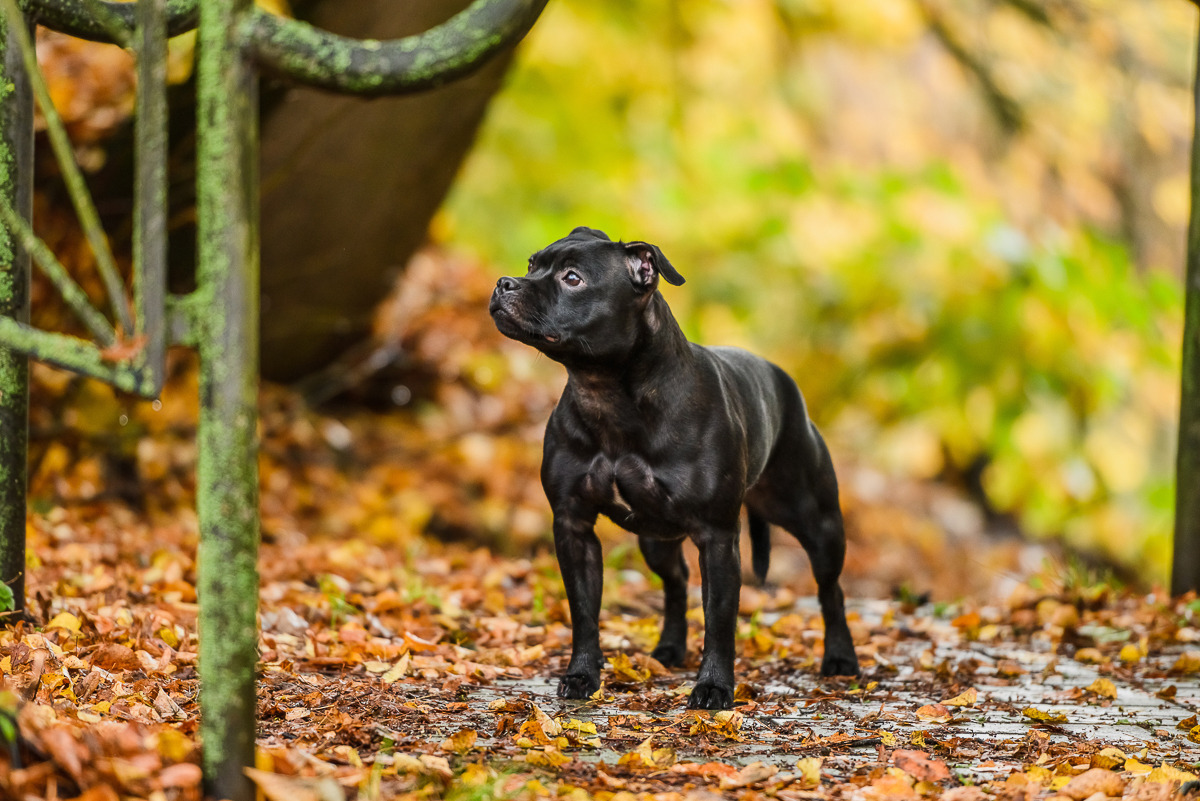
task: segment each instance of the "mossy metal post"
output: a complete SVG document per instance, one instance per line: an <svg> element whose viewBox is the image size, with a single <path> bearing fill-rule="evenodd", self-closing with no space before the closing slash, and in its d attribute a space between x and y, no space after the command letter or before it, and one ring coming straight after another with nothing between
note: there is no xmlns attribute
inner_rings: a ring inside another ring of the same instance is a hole
<svg viewBox="0 0 1200 801"><path fill-rule="evenodd" d="M1193 96L1194 125L1191 156L1190 179L1191 206L1187 240L1185 276L1185 312L1182 348L1181 399L1176 464L1176 500L1171 581L1171 592L1176 595L1189 591L1200 591L1200 33L1198 33Z"/></svg>
<svg viewBox="0 0 1200 801"><path fill-rule="evenodd" d="M40 75L28 36L5 48L0 86L15 85L0 98L0 222L0 522L0 565L5 580L22 581L24 563L27 355L110 383L127 392L155 398L162 389L164 352L169 343L194 346L200 354L200 405L197 492L200 539L198 559L201 742L206 794L235 801L250 801L256 794L243 769L254 764L259 522L256 424L259 300L257 70L261 69L332 91L364 95L400 94L429 88L470 72L499 50L519 40L536 20L547 0L477 0L442 26L396 41L352 40L319 31L300 21L274 17L246 0L137 0L136 4L95 0L19 0L0 0L4 20L20 26L32 20L58 30L131 48L138 58L132 305L113 268L106 279L115 324L96 308L30 227L32 106L22 75L29 74L75 204L91 244L113 264L97 215ZM197 100L197 289L189 295L166 297L166 37L198 26L196 74ZM27 261L17 248L18 239L100 344L27 325ZM130 358L114 360L104 348L132 330L136 337Z"/></svg>
<svg viewBox="0 0 1200 801"><path fill-rule="evenodd" d="M256 422L258 342L259 261L258 257L257 76L235 33L241 15L252 7L251 0L204 0L201 5L197 50L198 131L197 172L199 346L201 370L197 508L202 535L198 557L200 664L206 679L201 688L204 773L211 778L207 791L218 798L250 799L255 791L240 768L253 764L255 735L254 673L257 657L258 576L256 563L259 535Z"/></svg>
<svg viewBox="0 0 1200 801"><path fill-rule="evenodd" d="M28 411L28 355L0 345L0 579L12 592L18 613L24 609ZM0 85L0 190L8 204L29 219L32 209L33 101L29 83L22 65L21 54L10 27L22 21L0 20L4 85ZM28 255L6 228L0 228L0 316L23 322L28 321L30 268Z"/></svg>

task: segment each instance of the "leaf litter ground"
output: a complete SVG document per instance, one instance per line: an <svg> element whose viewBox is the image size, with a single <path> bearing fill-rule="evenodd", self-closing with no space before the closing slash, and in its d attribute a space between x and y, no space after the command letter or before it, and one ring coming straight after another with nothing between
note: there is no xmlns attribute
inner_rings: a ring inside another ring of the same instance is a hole
<svg viewBox="0 0 1200 801"><path fill-rule="evenodd" d="M562 702L554 696L554 678L565 669L571 635L557 569L544 541L549 521L537 482L540 429L561 381L554 366L500 340L483 312L491 279L478 267L440 254L425 254L381 313L378 340L316 385L329 402L315 412L293 391L264 386L261 459L263 519L258 764L251 776L268 799L485 797L728 798L1168 798L1193 779L1200 756L1200 640L1195 599L1115 590L1077 568L1044 567L1048 548L993 536L984 517L946 487L905 483L840 460L850 546L845 581L863 674L858 680L819 678L822 631L803 554L793 543L777 541L771 588L743 588L736 709L712 714L685 710L703 625L694 591L688 666L667 671L645 655L657 638L659 598L626 537L605 528L607 563L602 642L609 659L601 692L589 702ZM11 798L199 798L193 498L195 372L186 356L174 356L172 383L158 406L134 403L95 384L41 369L36 371L29 588L33 621L0 633L0 731L12 745L0 756L0 790ZM402 408L364 412L381 398Z"/></svg>

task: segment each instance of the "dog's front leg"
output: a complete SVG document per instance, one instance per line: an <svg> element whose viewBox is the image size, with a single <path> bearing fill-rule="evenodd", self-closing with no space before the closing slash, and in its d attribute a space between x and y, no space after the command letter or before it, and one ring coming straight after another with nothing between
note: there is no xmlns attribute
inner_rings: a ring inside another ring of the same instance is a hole
<svg viewBox="0 0 1200 801"><path fill-rule="evenodd" d="M728 709L733 705L734 685L734 655L737 616L741 580L740 557L738 545L738 532L735 528L730 530L713 530L695 538L700 554L705 630L702 662L688 706L694 709Z"/></svg>
<svg viewBox="0 0 1200 801"><path fill-rule="evenodd" d="M600 543L594 532L595 515L588 519L556 513L553 526L556 553L564 583L572 619L572 653L566 675L560 680L557 691L559 697L573 699L587 699L599 688L603 657L599 643L599 618L602 588L602 551Z"/></svg>

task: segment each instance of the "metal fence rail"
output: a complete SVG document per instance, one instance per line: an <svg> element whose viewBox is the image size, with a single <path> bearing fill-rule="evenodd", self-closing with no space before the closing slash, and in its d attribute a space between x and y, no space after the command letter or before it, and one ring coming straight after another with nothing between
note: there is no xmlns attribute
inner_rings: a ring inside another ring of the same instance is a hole
<svg viewBox="0 0 1200 801"><path fill-rule="evenodd" d="M0 581L12 588L19 615L24 607L28 369L29 356L107 382L127 392L155 398L163 389L165 349L170 345L195 346L200 356L200 404L197 502L200 531L198 573L201 698L200 732L206 793L214 797L250 801L255 791L241 769L253 764L259 532L256 424L259 307L257 82L260 70L335 92L365 95L400 94L429 88L464 75L525 35L547 0L478 0L447 22L421 34L393 41L349 40L257 9L250 0L140 0L130 3L79 0L0 0L2 61L0 80L0 385ZM121 283L92 202L37 69L30 35L34 23L84 38L113 43L133 51L138 64L132 298ZM167 36L197 28L197 289L186 295L166 294ZM34 97L42 111L76 210L100 266L110 306L108 315L94 307L31 228ZM94 342L30 327L28 311L31 255L94 338Z"/></svg>

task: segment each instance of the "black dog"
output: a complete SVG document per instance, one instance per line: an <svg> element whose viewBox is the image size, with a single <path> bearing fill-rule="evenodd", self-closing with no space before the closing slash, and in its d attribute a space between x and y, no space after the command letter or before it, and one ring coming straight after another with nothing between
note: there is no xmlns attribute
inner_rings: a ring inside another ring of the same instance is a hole
<svg viewBox="0 0 1200 801"><path fill-rule="evenodd" d="M598 689L604 659L598 644L603 555L593 527L600 513L636 535L648 566L663 579L666 618L653 657L668 667L682 665L686 652L687 566L680 547L689 535L699 549L706 626L702 661L688 706L709 710L733 705L735 632L740 589L739 516L743 503L748 511L754 572L764 580L769 561L769 523L792 532L810 555L825 625L824 675L856 675L858 667L838 581L844 562L845 541L834 470L824 441L807 416L805 404L793 380L775 365L737 348L704 348L687 341L657 287L659 277L676 286L685 281L654 244L612 242L603 232L581 227L532 256L526 277L499 279L489 309L501 333L534 347L568 368L568 383L546 429L541 479L554 514L554 539L572 616L573 644L570 664L558 687L558 696L582 700Z"/></svg>

